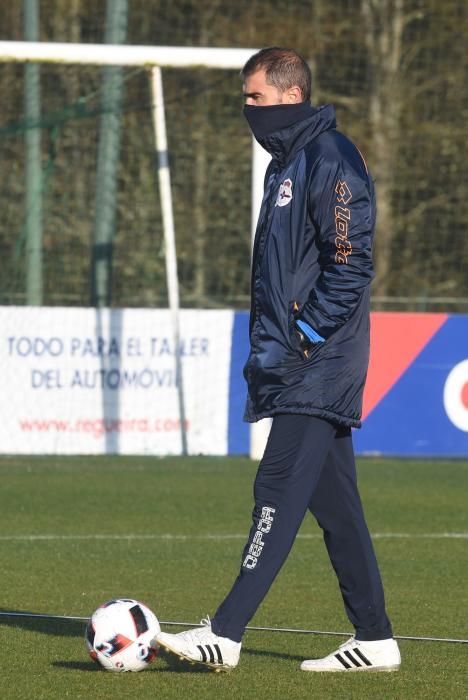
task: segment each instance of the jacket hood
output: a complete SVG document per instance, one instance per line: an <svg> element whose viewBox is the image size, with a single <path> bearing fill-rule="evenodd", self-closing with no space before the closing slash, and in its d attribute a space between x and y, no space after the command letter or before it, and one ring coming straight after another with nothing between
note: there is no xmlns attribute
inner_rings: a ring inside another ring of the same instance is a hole
<svg viewBox="0 0 468 700"><path fill-rule="evenodd" d="M270 153L273 159L279 161L280 165L284 165L289 159L293 155L307 143L315 138L321 133L330 129L336 128L336 123L335 110L333 105L325 105L318 107L314 107L310 106L310 115L287 127L257 139L261 146Z"/></svg>

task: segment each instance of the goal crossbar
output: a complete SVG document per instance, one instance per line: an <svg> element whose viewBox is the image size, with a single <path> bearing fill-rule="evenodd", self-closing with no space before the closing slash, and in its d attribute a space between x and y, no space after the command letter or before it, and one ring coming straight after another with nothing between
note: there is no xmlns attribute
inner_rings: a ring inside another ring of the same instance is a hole
<svg viewBox="0 0 468 700"><path fill-rule="evenodd" d="M0 41L0 62L28 62L124 66L195 67L226 69L240 69L257 49L252 49L158 46L132 46L128 45L33 42Z"/></svg>

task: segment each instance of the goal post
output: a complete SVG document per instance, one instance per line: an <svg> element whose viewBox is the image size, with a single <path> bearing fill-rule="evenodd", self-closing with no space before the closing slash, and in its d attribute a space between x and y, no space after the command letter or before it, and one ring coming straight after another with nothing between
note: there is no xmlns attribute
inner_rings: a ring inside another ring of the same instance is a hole
<svg viewBox="0 0 468 700"><path fill-rule="evenodd" d="M169 163L165 115L163 86L161 68L157 66L151 68L152 106L153 123L158 162L159 183L163 224L165 235L165 252L169 306L171 314L175 355L175 372L178 397L182 455L188 455L183 370L180 352L180 321L179 312L180 306L175 233Z"/></svg>
<svg viewBox="0 0 468 700"><path fill-rule="evenodd" d="M93 65L102 66L166 67L176 68L199 67L225 69L241 69L250 57L257 49L250 49L156 46L140 46L105 44L89 44L50 42L26 42L0 41L0 61L27 63L31 62Z"/></svg>
<svg viewBox="0 0 468 700"><path fill-rule="evenodd" d="M172 208L170 174L167 153L167 139L164 115L165 109L162 87L161 68L202 68L240 70L256 49L155 46L142 46L64 43L0 41L0 63L31 63L138 67L148 69L150 73L152 96L152 117L158 160L159 186L164 235L168 297L171 314L175 352L175 374L179 397L179 412L181 431L181 454L188 453L190 447L187 443L184 396L183 365L179 347L180 340L179 317L179 289L173 212ZM252 139L252 237L254 233L263 190L264 172L270 156ZM253 424L250 435L250 454L256 459L262 453L268 428L268 421L262 421L259 425Z"/></svg>

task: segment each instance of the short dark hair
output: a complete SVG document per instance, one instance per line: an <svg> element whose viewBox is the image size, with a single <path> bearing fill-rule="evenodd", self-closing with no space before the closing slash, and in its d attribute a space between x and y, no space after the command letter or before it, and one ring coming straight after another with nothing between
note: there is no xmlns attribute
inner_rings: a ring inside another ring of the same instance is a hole
<svg viewBox="0 0 468 700"><path fill-rule="evenodd" d="M298 86L301 90L303 101L310 101L312 77L310 68L305 60L294 49L273 46L264 48L249 58L240 73L243 80L260 70L264 70L267 83L277 88L281 93L294 86Z"/></svg>

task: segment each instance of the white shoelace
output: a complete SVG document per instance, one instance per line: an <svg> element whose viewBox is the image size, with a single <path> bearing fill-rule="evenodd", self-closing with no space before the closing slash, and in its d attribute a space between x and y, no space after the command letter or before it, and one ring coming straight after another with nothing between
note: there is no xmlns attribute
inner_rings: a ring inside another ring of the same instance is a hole
<svg viewBox="0 0 468 700"><path fill-rule="evenodd" d="M203 643L206 637L209 636L209 641L212 641L211 621L209 615L208 615L200 620L201 628L195 628L187 631L181 634L192 643L198 644L199 643Z"/></svg>

